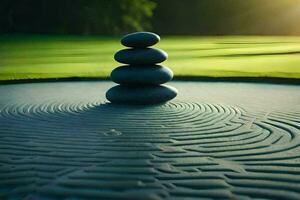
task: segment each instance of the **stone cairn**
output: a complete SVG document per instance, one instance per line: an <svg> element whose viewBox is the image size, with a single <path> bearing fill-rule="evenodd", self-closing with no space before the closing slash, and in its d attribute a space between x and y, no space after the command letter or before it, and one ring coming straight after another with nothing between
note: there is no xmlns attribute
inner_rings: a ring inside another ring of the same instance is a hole
<svg viewBox="0 0 300 200"><path fill-rule="evenodd" d="M114 57L115 60L126 65L121 66L114 69L111 74L111 78L115 83L120 84L109 89L106 94L106 98L112 103L123 104L158 104L166 102L176 97L178 91L174 88L166 85L160 85L170 81L173 77L173 72L168 68L157 64L166 60L168 56L166 52L156 48L148 48L151 46L156 44L160 41L160 37L156 34L148 32L136 32L124 36L121 41L122 45L130 48L123 49L117 52Z"/></svg>

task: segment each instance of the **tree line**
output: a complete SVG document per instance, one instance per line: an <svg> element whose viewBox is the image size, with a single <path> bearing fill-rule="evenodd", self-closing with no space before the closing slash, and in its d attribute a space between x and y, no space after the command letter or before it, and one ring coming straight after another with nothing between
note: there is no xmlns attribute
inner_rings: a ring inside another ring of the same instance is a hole
<svg viewBox="0 0 300 200"><path fill-rule="evenodd" d="M239 34L300 34L300 29L298 23L300 16L300 12L297 12L296 5L300 5L300 0L1 0L0 13L0 33L29 33L82 34L87 35L98 34L107 35L122 34L133 31L151 30L161 34L178 35L184 34L191 35L216 35Z"/></svg>

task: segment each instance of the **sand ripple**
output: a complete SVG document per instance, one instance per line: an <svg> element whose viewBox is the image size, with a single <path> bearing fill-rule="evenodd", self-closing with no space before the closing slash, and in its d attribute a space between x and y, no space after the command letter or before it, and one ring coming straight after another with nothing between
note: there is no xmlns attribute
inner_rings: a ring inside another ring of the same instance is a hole
<svg viewBox="0 0 300 200"><path fill-rule="evenodd" d="M28 198L71 199L171 199L197 199L201 198L206 199L300 199L300 113L296 111L253 112L241 107L219 104L199 103L191 101L175 101L159 106L129 106L113 105L96 98L92 99L88 98L76 101L58 100L54 98L36 101L22 101L0 102L0 199L24 197Z"/></svg>

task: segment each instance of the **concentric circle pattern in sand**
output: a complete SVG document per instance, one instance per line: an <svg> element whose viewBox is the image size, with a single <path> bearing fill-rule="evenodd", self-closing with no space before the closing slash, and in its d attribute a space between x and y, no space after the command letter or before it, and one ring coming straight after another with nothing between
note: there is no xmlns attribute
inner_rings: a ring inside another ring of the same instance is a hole
<svg viewBox="0 0 300 200"><path fill-rule="evenodd" d="M271 110L266 111L247 108L243 106L196 100L192 98L188 101L181 97L176 100L160 106L126 106L109 104L100 96L104 91L99 90L99 94L87 88L84 93L82 87L48 87L52 84L1 85L0 90L2 96L0 103L0 199L173 199L300 199L300 110Z"/></svg>

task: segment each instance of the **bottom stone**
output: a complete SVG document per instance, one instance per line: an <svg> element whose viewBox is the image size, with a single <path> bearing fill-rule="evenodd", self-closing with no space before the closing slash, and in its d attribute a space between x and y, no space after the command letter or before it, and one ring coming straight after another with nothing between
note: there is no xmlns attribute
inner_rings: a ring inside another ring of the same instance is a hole
<svg viewBox="0 0 300 200"><path fill-rule="evenodd" d="M154 86L148 85L150 86L143 86L139 87L135 86L130 86L118 85L109 89L106 94L106 98L111 102L113 103L124 104L156 104L163 103L172 99L176 97L177 95L177 90L174 88L170 86L162 85Z"/></svg>

